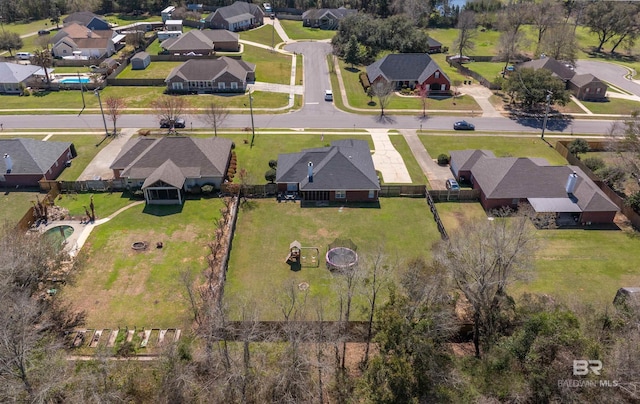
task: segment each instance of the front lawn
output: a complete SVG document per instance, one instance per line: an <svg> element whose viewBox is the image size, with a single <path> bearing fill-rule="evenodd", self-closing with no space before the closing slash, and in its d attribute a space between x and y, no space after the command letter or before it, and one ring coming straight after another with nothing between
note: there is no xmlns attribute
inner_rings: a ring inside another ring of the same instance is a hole
<svg viewBox="0 0 640 404"><path fill-rule="evenodd" d="M360 72L364 71L364 67L357 67L353 69L342 61L339 61L341 72L349 103L351 107L366 109L376 113L380 109L376 97L370 98L364 91L359 79ZM459 96L455 100L451 97L437 98L429 98L427 102L427 109L438 110L474 110L478 111L481 109L472 97L468 96ZM415 96L401 96L396 93L392 97L385 109L392 110L414 110L413 113L417 110L422 111L422 103L419 97Z"/></svg>
<svg viewBox="0 0 640 404"><path fill-rule="evenodd" d="M291 68L291 56L286 55L270 50L249 45L243 44L244 51L242 55L242 59L247 62L252 63L256 65L256 81L281 84L290 84Z"/></svg>
<svg viewBox="0 0 640 404"><path fill-rule="evenodd" d="M302 27L302 21L284 20L278 20L291 40L323 40L332 39L337 32L333 30L323 30L316 28Z"/></svg>
<svg viewBox="0 0 640 404"><path fill-rule="evenodd" d="M418 257L430 258L430 250L433 243L441 239L424 198L381 198L380 208L349 207L303 208L297 203L278 203L272 199L252 200L248 208L240 210L227 276L224 299L234 318L238 319L240 309L248 302L260 310L259 317L263 320L282 320L281 303L285 297L284 287L291 283L298 292L298 285L304 282L309 283L308 298L322 302L325 320L337 320L338 297L335 288L339 275L326 270L324 257L327 251L327 245L337 238L350 238L356 245L360 263L382 248L391 263L398 257L400 268L407 259ZM304 267L298 272L291 271L285 261L289 251L289 244L296 239L305 247L317 247L320 251L319 267ZM351 319L364 319L361 310L353 309ZM356 306L365 299L361 296L354 298ZM308 313L311 318L316 313Z"/></svg>
<svg viewBox="0 0 640 404"><path fill-rule="evenodd" d="M498 157L535 157L544 158L552 165L563 165L567 164L563 157L559 154L545 142L538 138L525 137L471 136L453 136L421 135L420 139L431 156L437 156L442 153L447 154L453 150L476 149L482 149L491 150Z"/></svg>
<svg viewBox="0 0 640 404"><path fill-rule="evenodd" d="M138 205L125 211L106 223L95 227L79 256L86 261L74 284L66 287L62 296L76 310L86 310L88 328L142 327L147 328L189 328L192 318L184 287L180 279L180 272L186 271L196 278L199 284L203 282L202 273L206 267L207 243L214 238L214 221L218 219L223 205L220 199L187 200L183 206ZM138 241L146 241L150 247L144 251L133 251L131 244ZM163 242L163 249L156 248L156 242Z"/></svg>
<svg viewBox="0 0 640 404"><path fill-rule="evenodd" d="M588 101L581 101L590 111L596 114L613 114L628 115L635 111L640 110L640 103L636 101L611 97L610 97L605 101L600 102Z"/></svg>
<svg viewBox="0 0 640 404"><path fill-rule="evenodd" d="M101 150L108 144L108 141L100 143L104 136L103 134L87 135L62 135L54 134L48 141L70 142L73 143L77 153L77 157L72 160L70 167L66 167L57 180L62 181L76 181L80 175L97 154ZM99 142L101 146L96 146Z"/></svg>
<svg viewBox="0 0 640 404"><path fill-rule="evenodd" d="M132 70L132 64L129 64L118 76L118 78L147 79L165 79L174 68L183 64L185 62L160 62L156 61L149 64L146 69L140 70Z"/></svg>
<svg viewBox="0 0 640 404"><path fill-rule="evenodd" d="M244 31L240 33L240 40L248 41L258 43L272 47L283 41L283 40L273 27L273 25L265 24L258 28L253 29L248 31Z"/></svg>

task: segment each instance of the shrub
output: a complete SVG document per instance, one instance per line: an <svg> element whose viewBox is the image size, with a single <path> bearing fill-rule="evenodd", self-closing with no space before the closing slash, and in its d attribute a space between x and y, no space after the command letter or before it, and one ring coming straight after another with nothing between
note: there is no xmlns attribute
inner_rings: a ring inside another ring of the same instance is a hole
<svg viewBox="0 0 640 404"><path fill-rule="evenodd" d="M270 160L268 164L271 169L276 169L277 167L277 160L272 160L274 159Z"/></svg>
<svg viewBox="0 0 640 404"><path fill-rule="evenodd" d="M206 194L207 195L212 193L215 189L216 188L212 185L208 184L204 185L201 188L202 193Z"/></svg>
<svg viewBox="0 0 640 404"><path fill-rule="evenodd" d="M640 191L638 191L628 197L625 201L625 205L629 206L630 207L636 212L640 212Z"/></svg>
<svg viewBox="0 0 640 404"><path fill-rule="evenodd" d="M133 192L132 194L134 198L139 199L144 199L144 194L143 190L139 189L134 191Z"/></svg>
<svg viewBox="0 0 640 404"><path fill-rule="evenodd" d="M599 157L589 157L584 159L583 162L591 171L595 173L597 171L605 167L605 163L603 159Z"/></svg>
<svg viewBox="0 0 640 404"><path fill-rule="evenodd" d="M585 139L578 138L569 143L568 148L569 152L573 154L578 158L580 153L584 153L588 152L590 148L588 143Z"/></svg>
<svg viewBox="0 0 640 404"><path fill-rule="evenodd" d="M618 167L613 166L611 167L605 167L597 171L595 174L604 182L611 188L616 191L621 191L622 189L623 181L625 180L626 174L624 170Z"/></svg>
<svg viewBox="0 0 640 404"><path fill-rule="evenodd" d="M363 71L364 72L360 72L359 77L360 82L365 92L367 92L371 85L371 84L368 78L367 73Z"/></svg>
<svg viewBox="0 0 640 404"><path fill-rule="evenodd" d="M276 178L276 170L274 169L270 169L265 172L265 179L270 183L274 183Z"/></svg>
<svg viewBox="0 0 640 404"><path fill-rule="evenodd" d="M437 160L438 164L441 165L447 165L449 162L450 158L447 154L441 153L443 154L438 155Z"/></svg>

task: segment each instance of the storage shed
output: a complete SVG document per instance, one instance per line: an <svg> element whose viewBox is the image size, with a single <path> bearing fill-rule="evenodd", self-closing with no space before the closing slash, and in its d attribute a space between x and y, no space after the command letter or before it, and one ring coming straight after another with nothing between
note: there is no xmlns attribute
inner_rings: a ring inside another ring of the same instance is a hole
<svg viewBox="0 0 640 404"><path fill-rule="evenodd" d="M131 59L132 70L144 70L150 63L150 55L146 52L138 52L138 53L134 55Z"/></svg>

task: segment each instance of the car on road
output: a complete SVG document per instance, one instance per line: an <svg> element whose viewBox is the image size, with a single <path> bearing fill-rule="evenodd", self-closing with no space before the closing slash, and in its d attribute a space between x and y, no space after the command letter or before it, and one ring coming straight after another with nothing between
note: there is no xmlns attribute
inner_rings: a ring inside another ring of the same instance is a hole
<svg viewBox="0 0 640 404"><path fill-rule="evenodd" d="M464 121L458 121L454 123L453 128L455 130L475 130L475 126L472 124L468 122L463 120Z"/></svg>
<svg viewBox="0 0 640 404"><path fill-rule="evenodd" d="M452 178L448 179L447 179L445 184L447 189L452 190L460 190L460 187L456 180Z"/></svg>
<svg viewBox="0 0 640 404"><path fill-rule="evenodd" d="M333 97L332 90L325 90L325 95L324 97L325 101L333 101Z"/></svg>
<svg viewBox="0 0 640 404"><path fill-rule="evenodd" d="M186 123L184 119L182 118L177 118L174 123L173 127L176 128L184 128L186 127ZM171 123L169 119L161 119L160 122L160 128L169 128L171 127Z"/></svg>
<svg viewBox="0 0 640 404"><path fill-rule="evenodd" d="M40 30L36 33L41 36L46 35L50 35L51 32L48 30Z"/></svg>

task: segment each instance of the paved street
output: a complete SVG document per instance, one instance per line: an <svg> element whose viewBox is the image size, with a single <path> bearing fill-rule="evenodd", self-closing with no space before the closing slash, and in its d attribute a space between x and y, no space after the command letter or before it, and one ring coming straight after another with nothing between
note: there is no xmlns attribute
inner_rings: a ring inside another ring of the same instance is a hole
<svg viewBox="0 0 640 404"><path fill-rule="evenodd" d="M583 74L590 73L602 80L610 83L618 87L635 95L640 96L640 85L634 81L626 78L626 77L630 72L630 70L622 66L611 63L598 61L581 60L576 63L575 71L579 74Z"/></svg>

